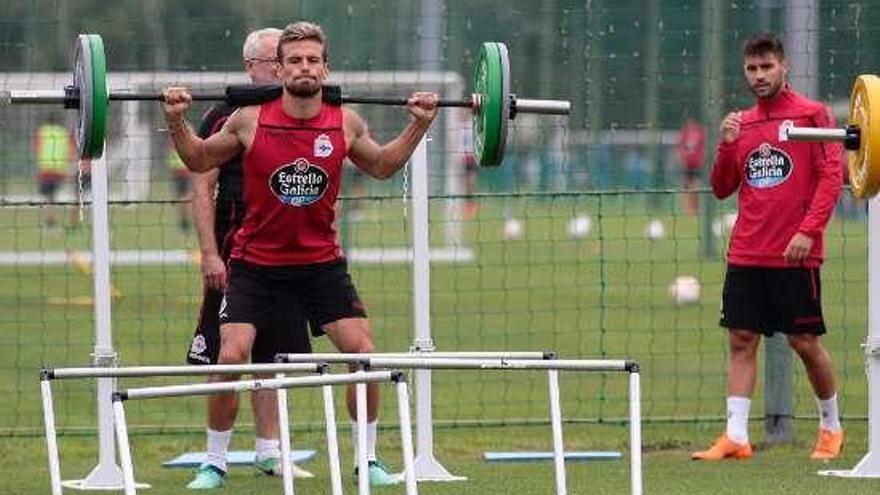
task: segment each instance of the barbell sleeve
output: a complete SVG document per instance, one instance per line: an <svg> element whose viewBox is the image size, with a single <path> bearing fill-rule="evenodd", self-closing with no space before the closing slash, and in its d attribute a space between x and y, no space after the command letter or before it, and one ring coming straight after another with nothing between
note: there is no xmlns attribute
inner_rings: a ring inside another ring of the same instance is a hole
<svg viewBox="0 0 880 495"><path fill-rule="evenodd" d="M511 119L518 113L544 114L549 115L569 115L571 111L571 102L563 100L552 100L528 99L512 97L511 114Z"/></svg>
<svg viewBox="0 0 880 495"><path fill-rule="evenodd" d="M824 141L829 140L838 141L842 141L846 139L847 133L846 129L840 128L822 128L800 127L789 127L786 132L788 139L800 141Z"/></svg>
<svg viewBox="0 0 880 495"><path fill-rule="evenodd" d="M839 141L843 143L845 149L850 150L858 150L861 143L861 133L858 127L850 125L845 128L823 128L801 127L789 127L786 131L786 135L789 140L802 141Z"/></svg>

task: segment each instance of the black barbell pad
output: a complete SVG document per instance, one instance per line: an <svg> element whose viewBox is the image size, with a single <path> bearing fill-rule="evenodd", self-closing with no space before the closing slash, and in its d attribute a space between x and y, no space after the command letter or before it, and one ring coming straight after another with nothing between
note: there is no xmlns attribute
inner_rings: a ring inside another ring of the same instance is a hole
<svg viewBox="0 0 880 495"><path fill-rule="evenodd" d="M243 84L227 86L225 90L225 100L228 105L236 107L250 106L257 105L274 100L280 97L283 90L282 85L278 84ZM342 105L342 94L341 87L337 85L325 85L322 89L322 98L324 102L333 105Z"/></svg>

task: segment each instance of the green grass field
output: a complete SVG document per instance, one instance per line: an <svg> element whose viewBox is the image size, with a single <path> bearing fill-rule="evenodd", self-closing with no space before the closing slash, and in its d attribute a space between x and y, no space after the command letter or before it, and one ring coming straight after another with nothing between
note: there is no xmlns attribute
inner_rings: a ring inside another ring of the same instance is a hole
<svg viewBox="0 0 880 495"><path fill-rule="evenodd" d="M796 367L796 401L798 440L793 444L762 451L750 462L720 465L691 463L688 452L705 445L720 432L724 403L725 339L716 322L724 264L721 256L702 258L698 220L677 215L672 198L663 197L654 203L632 194L488 197L481 201L480 215L466 224L466 245L476 250L475 263L432 265L431 322L437 350L554 350L568 358L630 358L641 362L646 493L777 493L876 492L876 482L815 477L817 466L806 459L815 428L815 406L803 373ZM37 375L40 366L87 365L94 341L92 307L52 304L52 300L91 295L91 280L71 266L0 266L0 303L5 310L0 319L0 386L8 405L0 409L0 453L9 459L8 476L0 477L0 493L45 493L48 488ZM485 465L480 457L484 450L549 450L547 393L543 373L439 372L435 374L436 453L450 469L471 477L467 483L424 485L422 493L553 493L551 464ZM177 364L183 360L199 305L200 281L196 264L113 267L113 283L123 295L113 305L114 344L124 365ZM828 467L849 469L865 451L867 398L861 344L866 333L866 237L864 220L834 220L828 230L828 262L823 272L825 310L830 332L826 341L838 369L842 410L850 433L846 456ZM187 450L202 450L203 398L146 401L128 404L138 477L155 485L155 493L181 493L188 472L160 468L161 461ZM627 429L620 421L627 413L625 376L568 373L563 376L562 395L566 442L570 449L628 451ZM412 336L412 271L406 264L352 265L353 275L370 314L379 350L405 351ZM95 463L93 386L83 381L54 384L64 478L82 477ZM179 232L174 204L112 207L112 249L193 249L195 237ZM8 226L0 241L0 252L23 252L89 249L89 229L49 234L40 228L41 209L0 208L0 225ZM400 198L367 201L364 220L342 225L349 246L406 246L409 233ZM319 457L309 465L319 471L319 479L298 484L304 494L328 491L317 392L296 390L291 394L297 444L319 449ZM628 493L628 463L616 461L570 465L571 493ZM698 304L676 307L667 297L667 285L679 273L699 277L703 294ZM394 429L395 405L391 393L383 408L384 449L391 464L399 465ZM237 494L276 490L277 481L256 478L242 468L230 477ZM570 218L581 213L592 216L593 230L585 239L571 239L565 231ZM503 210L525 221L525 236L515 241L501 238ZM642 229L653 216L664 220L668 237L660 241L645 240ZM250 412L244 407L234 447L251 448ZM443 202L432 205L434 245L443 244ZM125 380L120 386L178 382L182 380ZM764 400L758 393L752 415L760 418ZM753 441L762 441L760 420L752 426ZM326 341L318 340L315 349L329 351ZM344 462L350 459L348 442L343 442Z"/></svg>

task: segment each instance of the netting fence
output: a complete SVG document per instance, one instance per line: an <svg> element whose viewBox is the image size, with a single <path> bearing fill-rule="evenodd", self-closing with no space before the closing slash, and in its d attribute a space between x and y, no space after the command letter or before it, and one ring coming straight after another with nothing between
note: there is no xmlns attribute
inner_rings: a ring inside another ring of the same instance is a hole
<svg viewBox="0 0 880 495"><path fill-rule="evenodd" d="M832 105L843 118L853 77L878 65L877 30L864 13L872 2L579 2L558 0L497 2L470 1L288 2L213 2L209 16L201 2L178 0L172 18L165 3L122 1L110 12L97 1L65 2L11 2L0 16L0 89L53 88L67 83L68 59L76 32L98 32L106 39L111 87L145 91L180 82L207 90L240 81L240 43L248 30L308 17L322 24L331 38L331 67L338 82L363 92L394 94L424 87L452 97L468 93L479 42L498 39L510 46L512 89L529 97L570 99L574 110L570 118L521 118L515 121L504 166L470 175L465 169L467 119L449 110L435 123L428 141L432 249L431 323L437 350L557 350L563 357L633 358L643 366L643 413L647 421L718 420L724 415L725 336L717 324L726 237L735 202L716 202L701 183L696 186L699 209L690 212L676 145L685 118L697 118L705 133L705 164L712 161L715 126L723 111L748 105L751 97L741 80L740 41L759 27L777 30L791 42L794 83ZM55 110L29 106L0 109L0 291L0 389L8 405L0 410L0 432L15 435L41 432L38 367L88 365L94 342L88 193L82 190L78 167L71 163L57 196L48 201L38 193L31 142L34 129ZM112 102L106 163L110 176L114 346L123 365L179 364L184 360L199 308L202 289L196 236L186 225L188 198L178 193L167 160L168 145L158 104ZM405 252L411 243L408 171L382 183L347 170L338 225L359 292L365 300L380 351L405 351L413 338L412 273ZM839 373L843 414L853 418L867 415L862 343L866 330L867 241L864 205L843 197L827 232L828 260L823 273L829 348ZM436 424L497 424L547 421L545 389L541 376L436 373L434 403ZM612 421L626 417L626 383L598 376L564 378L567 421ZM203 399L133 404L128 415L133 429L201 429L205 423ZM95 428L93 385L65 382L56 399L60 425L65 431ZM379 141L392 138L407 120L405 110L359 107ZM697 278L702 293L696 303L678 304L669 296L669 285L681 274ZM293 392L298 426L320 422L319 397ZM815 410L806 377L796 368L796 413L811 417ZM205 108L200 106L188 114L195 121ZM331 350L319 339L316 349Z"/></svg>

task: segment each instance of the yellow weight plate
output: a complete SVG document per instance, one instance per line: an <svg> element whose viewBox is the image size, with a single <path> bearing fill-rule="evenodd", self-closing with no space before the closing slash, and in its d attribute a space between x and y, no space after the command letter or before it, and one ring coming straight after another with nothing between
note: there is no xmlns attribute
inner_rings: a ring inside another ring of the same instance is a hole
<svg viewBox="0 0 880 495"><path fill-rule="evenodd" d="M861 75L856 80L851 95L849 117L849 124L857 127L860 132L860 144L859 149L848 153L848 170L853 193L857 198L866 198L875 195L880 189L880 77L872 75Z"/></svg>

